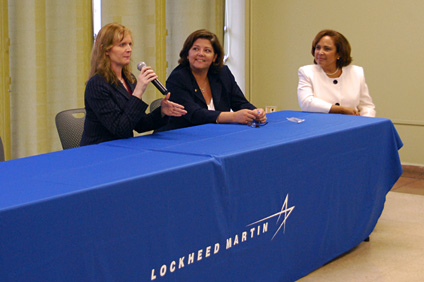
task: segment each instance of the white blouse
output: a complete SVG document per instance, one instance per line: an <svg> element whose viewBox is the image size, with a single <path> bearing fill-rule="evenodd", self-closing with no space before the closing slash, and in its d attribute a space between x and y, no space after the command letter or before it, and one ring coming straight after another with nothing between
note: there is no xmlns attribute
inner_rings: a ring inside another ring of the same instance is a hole
<svg viewBox="0 0 424 282"><path fill-rule="evenodd" d="M336 78L329 78L319 65L309 65L299 68L298 72L299 80L297 93L298 97L299 105L303 111L314 112L321 112L328 113L332 105L337 104L341 106L354 108L359 111L361 116L366 116L375 117L376 114L375 107L369 94L368 87L366 83L363 68L355 65L350 65L342 68L342 73L340 77Z"/></svg>
<svg viewBox="0 0 424 282"><path fill-rule="evenodd" d="M214 102L213 104L213 99L211 96L211 100L209 104L207 105L208 109L208 110L213 111L215 111Z"/></svg>

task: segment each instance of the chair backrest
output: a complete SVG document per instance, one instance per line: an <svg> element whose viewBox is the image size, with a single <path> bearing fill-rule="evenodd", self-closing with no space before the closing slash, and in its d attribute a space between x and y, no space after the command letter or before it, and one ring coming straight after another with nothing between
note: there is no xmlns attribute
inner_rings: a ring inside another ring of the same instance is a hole
<svg viewBox="0 0 424 282"><path fill-rule="evenodd" d="M0 161L4 161L5 159L4 153L4 149L1 137L0 138Z"/></svg>
<svg viewBox="0 0 424 282"><path fill-rule="evenodd" d="M58 133L63 149L67 149L72 148L79 147L84 127L85 116L86 112L84 108L79 108L75 109L71 109L60 112L56 115L55 120Z"/></svg>
<svg viewBox="0 0 424 282"><path fill-rule="evenodd" d="M158 98L160 99L157 99L153 101L152 102L150 105L150 113L152 112L161 105L162 98Z"/></svg>

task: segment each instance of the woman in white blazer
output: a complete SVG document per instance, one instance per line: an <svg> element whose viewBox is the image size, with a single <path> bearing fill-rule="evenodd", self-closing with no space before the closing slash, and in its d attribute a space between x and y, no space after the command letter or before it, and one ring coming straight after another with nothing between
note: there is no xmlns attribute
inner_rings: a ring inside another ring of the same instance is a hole
<svg viewBox="0 0 424 282"><path fill-rule="evenodd" d="M355 65L350 65L352 59L350 54L351 50L350 44L343 35L333 30L323 30L318 33L312 43L312 54L314 57L314 65L309 65L299 68L298 72L299 80L297 93L300 107L302 111L345 114L375 117L376 113L365 79L363 68Z"/></svg>

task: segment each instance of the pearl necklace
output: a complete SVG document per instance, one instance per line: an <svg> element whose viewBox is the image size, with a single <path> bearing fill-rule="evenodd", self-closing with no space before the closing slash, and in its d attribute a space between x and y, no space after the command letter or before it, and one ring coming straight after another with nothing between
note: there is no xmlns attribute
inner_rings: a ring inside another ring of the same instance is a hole
<svg viewBox="0 0 424 282"><path fill-rule="evenodd" d="M331 73L324 72L329 76L331 76L335 74L339 71L339 70L338 66L335 72L330 74Z"/></svg>

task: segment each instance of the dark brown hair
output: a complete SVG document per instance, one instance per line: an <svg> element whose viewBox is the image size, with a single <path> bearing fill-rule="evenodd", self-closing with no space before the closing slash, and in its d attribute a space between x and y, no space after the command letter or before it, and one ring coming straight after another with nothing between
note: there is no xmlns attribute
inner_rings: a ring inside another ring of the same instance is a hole
<svg viewBox="0 0 424 282"><path fill-rule="evenodd" d="M348 65L352 62L351 51L351 47L347 39L340 33L333 30L327 29L319 32L314 39L312 43L312 54L315 59L315 52L316 46L323 36L328 36L332 38L336 47L336 51L340 57L337 61L336 65L340 68ZM314 58L314 63L317 64L315 60Z"/></svg>
<svg viewBox="0 0 424 282"><path fill-rule="evenodd" d="M89 75L89 79L96 74L100 74L105 78L108 83L118 84L118 80L115 74L111 68L110 57L105 54L110 51L114 44L121 42L128 34L132 37L131 31L123 25L115 23L111 23L102 27L97 36L92 50L91 57L91 67ZM124 66L122 71L125 77L133 84L135 80L130 70L131 69L130 65Z"/></svg>
<svg viewBox="0 0 424 282"><path fill-rule="evenodd" d="M205 29L201 29L196 31L195 31L189 35L185 41L182 49L180 52L180 58L178 63L182 65L188 65L189 63L188 58L188 54L195 41L200 38L209 40L213 48L214 52L217 56L214 62L211 64L210 69L213 71L217 71L222 68L223 64L224 50L215 34Z"/></svg>

